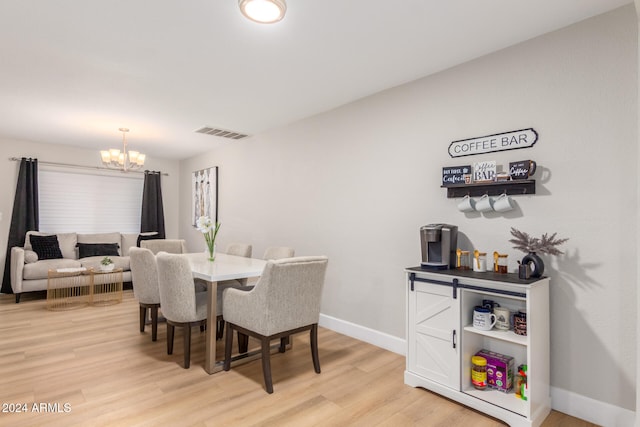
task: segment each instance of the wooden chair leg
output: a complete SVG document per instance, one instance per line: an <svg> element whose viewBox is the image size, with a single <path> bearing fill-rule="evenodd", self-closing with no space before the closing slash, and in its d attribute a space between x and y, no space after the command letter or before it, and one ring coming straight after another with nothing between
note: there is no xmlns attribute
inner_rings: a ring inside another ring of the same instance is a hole
<svg viewBox="0 0 640 427"><path fill-rule="evenodd" d="M188 323L183 326L184 344L184 368L187 369L190 367L190 357L191 335L191 325L192 324Z"/></svg>
<svg viewBox="0 0 640 427"><path fill-rule="evenodd" d="M167 322L167 354L170 355L173 353L174 329L175 330L174 326Z"/></svg>
<svg viewBox="0 0 640 427"><path fill-rule="evenodd" d="M153 342L157 341L157 336L158 314L158 307L159 306L155 305L151 307L150 308L151 313L152 331L152 340ZM145 310L145 317L146 315L146 308Z"/></svg>
<svg viewBox="0 0 640 427"><path fill-rule="evenodd" d="M141 333L144 332L145 328L145 324L147 308L140 305L139 309L140 323L140 331Z"/></svg>
<svg viewBox="0 0 640 427"><path fill-rule="evenodd" d="M225 321L221 319L216 322L217 326L216 327L216 339L218 340L223 338L224 332Z"/></svg>
<svg viewBox="0 0 640 427"><path fill-rule="evenodd" d="M270 340L266 337L261 337L262 362L263 374L267 393L272 394L273 392L273 388L271 371L270 358Z"/></svg>
<svg viewBox="0 0 640 427"><path fill-rule="evenodd" d="M230 370L231 357L233 340L233 328L231 324L227 322L227 333L225 341L225 352L223 368L226 372Z"/></svg>
<svg viewBox="0 0 640 427"><path fill-rule="evenodd" d="M279 352L281 353L285 353L286 347L288 341L287 337L283 337L280 339Z"/></svg>
<svg viewBox="0 0 640 427"><path fill-rule="evenodd" d="M237 333L238 337L238 343L239 353L246 353L248 350L248 336L242 333L239 332Z"/></svg>
<svg viewBox="0 0 640 427"><path fill-rule="evenodd" d="M313 362L314 368L316 373L321 373L318 351L317 337L318 325L313 323L310 333L310 337L311 351Z"/></svg>

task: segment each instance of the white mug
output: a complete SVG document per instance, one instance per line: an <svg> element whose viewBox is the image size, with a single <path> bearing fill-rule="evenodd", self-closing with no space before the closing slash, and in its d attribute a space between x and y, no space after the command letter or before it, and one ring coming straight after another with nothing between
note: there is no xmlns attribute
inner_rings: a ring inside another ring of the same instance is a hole
<svg viewBox="0 0 640 427"><path fill-rule="evenodd" d="M511 327L511 313L509 309L504 307L496 307L493 311L496 317L496 321L495 326L497 329L504 330L509 330Z"/></svg>
<svg viewBox="0 0 640 427"><path fill-rule="evenodd" d="M496 315L492 313L490 309L488 308L478 306L474 308L473 319L473 327L482 330L487 331L491 330L496 323Z"/></svg>
<svg viewBox="0 0 640 427"><path fill-rule="evenodd" d="M513 203L511 197L504 193L499 196L493 200L493 209L498 212L506 212L514 209Z"/></svg>
<svg viewBox="0 0 640 427"><path fill-rule="evenodd" d="M487 195L489 194L484 194L477 202L476 200L475 207L476 211L483 212L487 212L493 210L493 204L492 199Z"/></svg>
<svg viewBox="0 0 640 427"><path fill-rule="evenodd" d="M475 211L475 200L473 199L468 195L466 195L458 204L457 206L459 211L464 212L471 212Z"/></svg>

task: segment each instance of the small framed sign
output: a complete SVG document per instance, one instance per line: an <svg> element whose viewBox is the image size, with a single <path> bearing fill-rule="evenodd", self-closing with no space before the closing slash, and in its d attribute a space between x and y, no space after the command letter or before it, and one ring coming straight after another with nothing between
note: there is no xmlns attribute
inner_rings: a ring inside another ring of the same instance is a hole
<svg viewBox="0 0 640 427"><path fill-rule="evenodd" d="M473 182L494 182L496 179L496 174L497 168L496 161L485 161L483 162L479 162L474 164L473 173Z"/></svg>
<svg viewBox="0 0 640 427"><path fill-rule="evenodd" d="M469 182L465 182L465 176L469 176L472 170L470 165L463 166L443 167L442 176L442 186L450 186L452 185L468 183Z"/></svg>

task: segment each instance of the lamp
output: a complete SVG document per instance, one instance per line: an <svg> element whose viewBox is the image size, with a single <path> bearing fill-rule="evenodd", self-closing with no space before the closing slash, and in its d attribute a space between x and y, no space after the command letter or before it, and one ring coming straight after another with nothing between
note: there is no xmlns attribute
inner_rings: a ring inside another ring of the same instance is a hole
<svg viewBox="0 0 640 427"><path fill-rule="evenodd" d="M116 169L121 169L125 172L130 169L137 169L143 166L146 158L146 155L134 150L127 151L126 133L129 132L129 128L119 128L123 135L123 147L122 152L118 149L112 149L100 151L102 161L105 166Z"/></svg>
<svg viewBox="0 0 640 427"><path fill-rule="evenodd" d="M239 0L238 2L242 14L249 19L259 23L274 23L283 19L286 11L286 5L285 0Z"/></svg>

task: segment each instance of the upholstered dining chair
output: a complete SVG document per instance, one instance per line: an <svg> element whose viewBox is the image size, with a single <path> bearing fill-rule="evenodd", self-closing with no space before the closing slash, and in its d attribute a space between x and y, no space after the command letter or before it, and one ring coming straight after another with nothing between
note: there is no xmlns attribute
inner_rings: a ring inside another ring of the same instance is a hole
<svg viewBox="0 0 640 427"><path fill-rule="evenodd" d="M154 239L152 240L144 240L140 241L140 247L149 249L155 254L160 252L164 252L178 254L187 253L186 243L185 240L179 239Z"/></svg>
<svg viewBox="0 0 640 427"><path fill-rule="evenodd" d="M157 266L155 256L149 249L133 247L130 250L130 261L133 291L135 298L139 301L140 315L140 332L144 332L148 312L150 310L152 331L152 341L157 341L158 310L160 306L160 301Z"/></svg>
<svg viewBox="0 0 640 427"><path fill-rule="evenodd" d="M232 339L234 330L261 340L262 364L266 392L273 393L270 359L270 342L275 339L280 339L280 352L284 352L286 340L290 335L307 330L310 330L310 341L312 358L315 372L320 374L320 366L318 353L317 336L321 296L328 262L328 258L323 256L309 256L268 261L262 275L252 290L248 292L233 288L225 289L222 308L227 328L224 368L225 372L230 369Z"/></svg>
<svg viewBox="0 0 640 427"><path fill-rule="evenodd" d="M264 260L275 260L285 258L290 258L295 256L295 251L293 248L285 247L268 247L265 251L263 257Z"/></svg>
<svg viewBox="0 0 640 427"><path fill-rule="evenodd" d="M190 265L188 259L178 254L170 254L161 251L156 257L158 266L159 289L162 311L167 323L167 354L172 354L175 327L182 327L184 339L184 369L190 368L191 326L206 326L207 310L207 294L203 292L197 293L195 289Z"/></svg>

